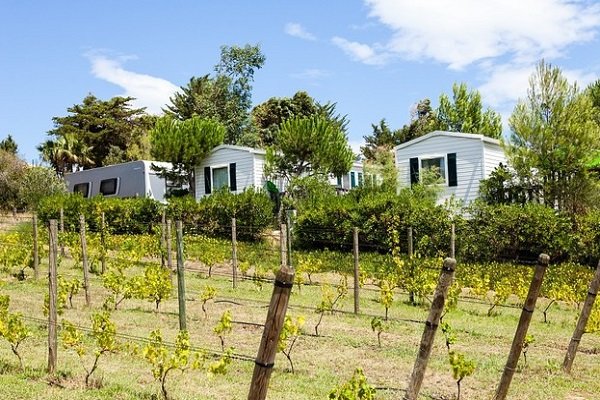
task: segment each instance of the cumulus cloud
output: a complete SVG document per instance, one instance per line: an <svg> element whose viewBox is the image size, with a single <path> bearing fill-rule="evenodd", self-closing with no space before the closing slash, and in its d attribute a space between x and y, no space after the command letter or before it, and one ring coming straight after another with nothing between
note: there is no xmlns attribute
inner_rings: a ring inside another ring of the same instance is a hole
<svg viewBox="0 0 600 400"><path fill-rule="evenodd" d="M285 25L284 29L285 33L291 36L296 37L301 39L314 41L317 38L313 34L307 31L302 25L298 23L294 23L290 22Z"/></svg>
<svg viewBox="0 0 600 400"><path fill-rule="evenodd" d="M600 25L600 4L590 1L556 0L484 0L439 0L411 2L388 0L366 0L370 15L392 30L392 35L386 46L386 50L397 54L405 58L418 60L429 59L445 64L456 70L477 62L504 56L517 63L527 63L540 58L554 58L562 55L568 46L593 40Z"/></svg>
<svg viewBox="0 0 600 400"><path fill-rule="evenodd" d="M124 89L122 96L130 96L136 99L132 102L135 107L146 107L148 113L159 114L169 99L180 88L167 80L149 75L129 71L122 67L122 63L127 59L123 58L110 58L106 55L90 53L86 55L91 63L92 69L92 73L95 77L106 81L116 85Z"/></svg>
<svg viewBox="0 0 600 400"><path fill-rule="evenodd" d="M341 49L353 59L369 65L381 65L385 63L388 57L387 53L378 51L373 47L363 43L352 41L336 36L332 38L332 43Z"/></svg>

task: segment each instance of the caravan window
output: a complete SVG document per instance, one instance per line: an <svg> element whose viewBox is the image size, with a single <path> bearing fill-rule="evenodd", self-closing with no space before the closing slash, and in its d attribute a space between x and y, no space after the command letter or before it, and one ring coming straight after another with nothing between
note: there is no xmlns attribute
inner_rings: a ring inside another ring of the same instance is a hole
<svg viewBox="0 0 600 400"><path fill-rule="evenodd" d="M110 179L102 180L100 184L100 193L105 196L114 195L117 193L118 179L119 178L112 178Z"/></svg>
<svg viewBox="0 0 600 400"><path fill-rule="evenodd" d="M229 176L228 167L226 166L224 167L216 168L212 168L212 172L213 190L217 190L223 187L229 187Z"/></svg>
<svg viewBox="0 0 600 400"><path fill-rule="evenodd" d="M433 172L433 177L440 180L440 181L445 183L446 181L445 163L445 159L442 155L441 157L421 158L421 170L429 170Z"/></svg>
<svg viewBox="0 0 600 400"><path fill-rule="evenodd" d="M87 182L83 183L75 184L73 188L73 193L80 193L84 198L88 198L89 197L90 187L90 182Z"/></svg>

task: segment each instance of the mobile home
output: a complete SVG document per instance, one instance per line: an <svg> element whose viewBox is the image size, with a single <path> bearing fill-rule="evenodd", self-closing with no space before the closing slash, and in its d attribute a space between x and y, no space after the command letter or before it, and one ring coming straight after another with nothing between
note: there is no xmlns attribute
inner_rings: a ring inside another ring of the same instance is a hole
<svg viewBox="0 0 600 400"><path fill-rule="evenodd" d="M152 169L152 165L167 168L171 167L170 163L140 160L70 173L65 175L65 181L70 192L82 194L86 199L100 194L106 197L148 197L162 202L166 201L165 196L169 190L166 178L162 178Z"/></svg>

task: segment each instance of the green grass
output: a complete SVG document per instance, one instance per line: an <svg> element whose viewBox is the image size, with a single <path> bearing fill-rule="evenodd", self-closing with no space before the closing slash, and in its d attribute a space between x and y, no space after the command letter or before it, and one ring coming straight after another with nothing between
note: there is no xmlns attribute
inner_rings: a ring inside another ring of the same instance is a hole
<svg viewBox="0 0 600 400"><path fill-rule="evenodd" d="M268 394L268 399L324 399L334 386L350 378L355 368L362 367L369 382L380 389L377 393L377 399L401 399L413 366L424 325L404 320L426 320L428 307L408 305L406 296L398 292L390 312L390 329L382 334L382 346L378 347L376 334L370 328L371 315L383 316L384 308L377 300L378 291L365 290L361 292L361 315L353 316L352 289L340 307L348 313L326 314L320 327L320 338L313 335L318 316L314 311L321 298L321 288L317 286L294 286L288 313L293 316L305 315L305 335L300 337L292 354L296 370L295 374L289 373L287 361L282 354L278 354ZM59 378L50 378L44 373L47 353L46 329L41 323L28 319L27 324L34 334L21 345L26 371L18 372L18 363L6 342L0 341L0 385L3 399L152 399L159 391L148 366L140 357L125 352L101 358L99 368L94 376L99 383L97 389L84 389L84 371L77 356L59 347L58 362ZM577 316L576 308L561 303L552 307L549 313L549 323L544 323L541 311L546 299L541 299L528 332L536 337L528 353L528 364L516 371L508 398L533 400L595 398L600 391L598 354L600 343L599 335L584 335L571 375L564 374L560 368ZM214 276L207 278L208 269L199 262L191 262L186 265L195 271L186 273L188 324L192 345L218 351L221 343L212 331L223 311L231 309L235 321L261 324L265 321L272 285L266 282L261 289L250 280L242 280L235 291L225 276L232 268L225 264L213 268ZM460 302L458 308L444 316L458 334L455 348L477 362L475 373L462 382L462 399L491 399L501 375L520 313L518 308L499 307L497 315L487 317L488 304ZM254 364L245 360L234 360L225 376L208 376L199 370L172 374L167 383L172 399L246 399ZM176 292L162 305L160 313L155 313L153 303L141 300L125 300L112 315L119 333L144 338L154 329L160 328L166 341L173 342L178 328ZM26 317L43 319L42 306L47 287L45 279L19 281L3 271L0 292L11 296L11 311L21 311ZM456 394L442 334L438 332L421 392L424 398L452 399ZM73 309L67 309L58 320L67 319L79 325L90 326L90 311L100 308L107 294L98 275L92 275L92 310L86 309L83 292L75 296ZM226 337L225 343L235 347L235 353L255 358L263 328L236 323L231 334ZM207 284L217 288L217 300L208 302L208 318L204 318L199 300L200 293ZM80 271L67 256L58 272L66 276L81 275ZM340 275L331 272L312 275L315 281L337 283ZM131 273L140 273L144 264L131 266ZM41 266L45 272L48 266L45 260ZM351 264L338 269L350 270Z"/></svg>

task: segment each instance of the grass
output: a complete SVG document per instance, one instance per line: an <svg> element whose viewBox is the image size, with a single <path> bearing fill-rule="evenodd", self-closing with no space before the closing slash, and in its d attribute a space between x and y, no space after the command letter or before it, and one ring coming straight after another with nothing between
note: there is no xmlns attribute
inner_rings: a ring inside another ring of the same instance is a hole
<svg viewBox="0 0 600 400"><path fill-rule="evenodd" d="M318 337L313 335L318 316L314 311L321 298L321 287L306 285L300 291L294 287L288 312L291 316L305 315L305 335L300 337L292 354L296 373L291 375L285 356L278 354L268 393L268 399L324 399L333 387L349 379L356 368L362 368L370 384L378 388L377 399L401 399L413 366L423 328L422 323L405 320L425 321L428 311L427 306L408 306L406 297L398 292L390 312L390 329L382 334L382 346L378 347L376 334L370 330L371 315L383 316L384 308L377 300L378 291L361 290L361 315L352 315L353 302L349 296L340 304L344 313L325 314ZM0 340L0 384L3 399L153 399L160 392L148 365L139 357L126 352L102 357L96 377L96 389L85 389L83 383L85 373L76 355L59 346L57 379L45 375L47 350L46 327L36 319L43 320L42 306L47 287L45 279L19 281L4 272L0 275L5 284L0 286L0 294L10 294L12 311L21 311L27 318L26 323L34 334L21 345L26 371L21 372L8 344ZM225 376L209 376L199 371L173 374L166 384L173 399L246 399L254 365L252 360L256 355L263 329L255 324L264 324L273 285L265 283L261 291L251 280L242 280L235 291L226 276L231 270L229 265L215 266L212 278L207 277L208 269L199 263L187 263L195 271L186 273L188 325L192 345L220 352L220 340L212 331L222 313L230 308L235 322L232 333L225 338L225 346L234 346L236 354L247 356L249 360L234 360ZM546 300L541 298L528 333L535 335L535 342L530 348L526 367L522 361L510 387L509 398L518 400L577 399L597 399L600 392L598 353L600 349L600 336L585 334L570 376L561 371L562 361L577 318L577 309L565 304L554 305L549 313L549 323L543 323L542 310ZM520 313L518 308L499 307L497 315L487 316L488 305L463 301L445 316L457 334L456 348L478 364L474 374L461 383L462 399L491 399L503 370ZM132 337L146 338L151 330L160 328L166 341L173 342L178 328L176 291L162 306L159 313L154 312L154 303L139 300L125 300L112 315L119 333ZM453 399L457 387L452 378L442 333L438 332L421 392L422 398ZM85 307L84 293L79 293L74 300L74 308L66 310L59 320L66 319L78 325L90 326L90 310ZM93 274L91 284L92 309L99 309L107 294L99 276ZM208 318L204 317L198 296L206 285L217 287L217 299L208 303ZM66 257L58 272L67 276L81 275L80 270ZM313 281L337 283L340 275L332 273L313 274ZM142 265L131 267L132 272L141 272Z"/></svg>

